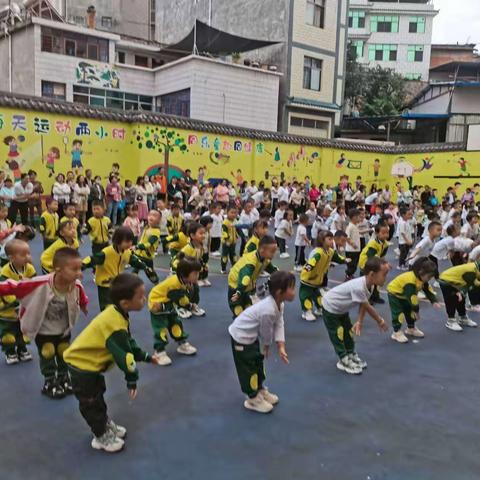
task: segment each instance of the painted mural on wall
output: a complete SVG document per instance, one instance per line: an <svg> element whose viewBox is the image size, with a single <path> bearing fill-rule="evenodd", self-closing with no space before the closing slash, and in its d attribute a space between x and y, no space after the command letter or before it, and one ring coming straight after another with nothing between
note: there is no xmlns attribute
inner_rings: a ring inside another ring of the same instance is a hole
<svg viewBox="0 0 480 480"><path fill-rule="evenodd" d="M84 61L80 61L77 66L75 72L75 83L90 86L96 86L106 88L111 88L116 89L120 88L120 79L117 70L110 65L107 64L99 65Z"/></svg>

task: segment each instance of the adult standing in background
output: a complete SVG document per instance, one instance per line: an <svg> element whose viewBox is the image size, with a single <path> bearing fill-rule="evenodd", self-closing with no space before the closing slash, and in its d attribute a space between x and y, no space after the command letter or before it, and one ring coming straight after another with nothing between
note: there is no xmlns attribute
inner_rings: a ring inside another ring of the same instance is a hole
<svg viewBox="0 0 480 480"><path fill-rule="evenodd" d="M21 175L20 182L17 182L14 186L14 196L9 211L9 217L8 217L12 224L16 223L17 214L20 212L21 222L24 225L28 225L28 216L29 212L28 208L28 204L33 192L33 187L28 174L25 173Z"/></svg>
<svg viewBox="0 0 480 480"><path fill-rule="evenodd" d="M37 173L33 170L29 170L28 175L33 187L33 191L31 196L28 202L29 206L30 222L31 226L35 226L35 210L39 219L41 218L42 212L42 203L41 196L44 192L42 184L37 177Z"/></svg>
<svg viewBox="0 0 480 480"><path fill-rule="evenodd" d="M61 173L57 175L56 180L53 186L52 191L53 198L58 201L58 213L60 219L64 216L64 208L66 204L70 202L71 194L71 189L69 185L65 181L65 176Z"/></svg>

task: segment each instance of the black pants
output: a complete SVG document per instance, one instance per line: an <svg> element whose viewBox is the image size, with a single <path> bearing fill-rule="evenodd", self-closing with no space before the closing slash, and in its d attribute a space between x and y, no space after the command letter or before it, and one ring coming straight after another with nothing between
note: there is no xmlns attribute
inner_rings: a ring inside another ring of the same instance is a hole
<svg viewBox="0 0 480 480"><path fill-rule="evenodd" d="M219 251L221 243L221 238L219 237L213 237L211 238L210 251L212 252Z"/></svg>
<svg viewBox="0 0 480 480"><path fill-rule="evenodd" d="M354 275L357 269L358 264L360 255L360 252L346 252L345 254L347 258L348 258L352 261L351 262L347 264L346 271L346 277L351 279Z"/></svg>
<svg viewBox="0 0 480 480"><path fill-rule="evenodd" d="M439 276L438 263L438 259L432 255L429 255L428 259L434 263L436 267L435 275L435 279L438 280Z"/></svg>
<svg viewBox="0 0 480 480"><path fill-rule="evenodd" d="M276 241L280 251L280 253L285 253L286 249L286 240L282 238L275 236Z"/></svg>
<svg viewBox="0 0 480 480"><path fill-rule="evenodd" d="M104 376L98 373L85 372L68 365L72 383L73 392L79 403L79 409L81 414L86 421L94 435L98 437L102 436L106 431L108 418L107 413L107 407L103 396L106 390Z"/></svg>
<svg viewBox="0 0 480 480"><path fill-rule="evenodd" d="M399 259L399 266L405 266L405 262L411 247L410 245L404 244L400 244L399 247L400 252Z"/></svg>
<svg viewBox="0 0 480 480"><path fill-rule="evenodd" d="M449 318L454 318L457 311L460 317L465 317L466 315L465 298L462 294L462 300L460 301L457 295L459 291L450 285L442 282L440 284L446 308L447 314Z"/></svg>
<svg viewBox="0 0 480 480"><path fill-rule="evenodd" d="M301 266L305 265L306 262L305 257L305 246L295 246L295 265L297 266Z"/></svg>
<svg viewBox="0 0 480 480"><path fill-rule="evenodd" d="M13 225L16 221L18 212L20 212L21 222L24 225L28 225L29 209L28 202L20 202L12 200L8 216Z"/></svg>

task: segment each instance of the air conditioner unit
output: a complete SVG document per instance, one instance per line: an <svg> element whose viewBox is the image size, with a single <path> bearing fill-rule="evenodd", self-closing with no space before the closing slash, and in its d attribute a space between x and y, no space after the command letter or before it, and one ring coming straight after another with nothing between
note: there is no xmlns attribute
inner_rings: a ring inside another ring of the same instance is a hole
<svg viewBox="0 0 480 480"><path fill-rule="evenodd" d="M409 130L415 130L416 128L416 120L408 120L406 124L406 129Z"/></svg>

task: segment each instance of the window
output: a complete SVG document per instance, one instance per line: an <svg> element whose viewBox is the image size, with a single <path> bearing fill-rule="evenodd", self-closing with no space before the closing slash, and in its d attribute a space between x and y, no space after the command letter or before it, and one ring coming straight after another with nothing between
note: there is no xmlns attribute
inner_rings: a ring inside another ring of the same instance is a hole
<svg viewBox="0 0 480 480"><path fill-rule="evenodd" d="M290 116L290 125L293 126L305 128L309 128L328 131L329 125L328 121L315 120L313 119L294 116Z"/></svg>
<svg viewBox="0 0 480 480"><path fill-rule="evenodd" d="M424 47L420 45L410 45L409 47L408 45L407 57L407 61L410 62L423 62L423 57Z"/></svg>
<svg viewBox="0 0 480 480"><path fill-rule="evenodd" d="M186 117L190 117L190 89L186 89L180 91L174 92L157 97L157 111L168 114L171 114Z"/></svg>
<svg viewBox="0 0 480 480"><path fill-rule="evenodd" d="M314 26L320 28L324 28L325 20L325 8L326 0L307 0L306 9L306 24Z"/></svg>
<svg viewBox="0 0 480 480"><path fill-rule="evenodd" d="M321 87L321 79L322 65L323 61L315 58L304 56L304 65L303 88L306 89L320 91Z"/></svg>
<svg viewBox="0 0 480 480"><path fill-rule="evenodd" d="M372 16L370 22L371 32L381 32L394 33L398 33L399 29L399 16Z"/></svg>
<svg viewBox="0 0 480 480"><path fill-rule="evenodd" d="M409 80L413 80L418 81L422 79L422 74L416 73L409 73L405 75L405 79Z"/></svg>
<svg viewBox="0 0 480 480"><path fill-rule="evenodd" d="M165 64L164 60L161 59L159 60L155 58L152 58L152 68L157 68L163 66Z"/></svg>
<svg viewBox="0 0 480 480"><path fill-rule="evenodd" d="M348 24L349 28L365 28L365 13L366 12L362 11L352 10L354 11L349 11L349 22Z"/></svg>
<svg viewBox="0 0 480 480"><path fill-rule="evenodd" d="M425 17L411 17L409 21L409 33L425 33L425 24L426 20Z"/></svg>
<svg viewBox="0 0 480 480"><path fill-rule="evenodd" d="M88 58L92 60L94 60L98 59L99 55L98 54L98 45L94 45L90 44L88 46Z"/></svg>
<svg viewBox="0 0 480 480"><path fill-rule="evenodd" d="M360 40L354 40L350 42L349 47L353 53L356 59L359 59L364 57L364 41Z"/></svg>
<svg viewBox="0 0 480 480"><path fill-rule="evenodd" d="M147 67L148 69L148 57L137 55L135 55L135 64L136 66Z"/></svg>
<svg viewBox="0 0 480 480"><path fill-rule="evenodd" d="M66 39L65 42L65 54L71 56L76 56L76 42L73 40Z"/></svg>
<svg viewBox="0 0 480 480"><path fill-rule="evenodd" d="M385 44L375 44L373 45L369 45L369 49L368 56L369 61L397 61L397 45Z"/></svg>
<svg viewBox="0 0 480 480"><path fill-rule="evenodd" d="M66 84L47 81L42 80L41 84L42 92L42 97L55 98L53 99L66 100Z"/></svg>
<svg viewBox="0 0 480 480"><path fill-rule="evenodd" d="M106 16L102 16L101 19L101 23L102 27L110 29L112 28L113 22L112 17Z"/></svg>
<svg viewBox="0 0 480 480"><path fill-rule="evenodd" d="M116 90L110 90L73 85L73 98L74 102L95 106L112 108L124 110L142 110L149 111L153 110L153 97L127 93Z"/></svg>
<svg viewBox="0 0 480 480"><path fill-rule="evenodd" d="M86 24L86 20L84 16L74 16L73 20L75 21L73 22L79 25L84 25Z"/></svg>
<svg viewBox="0 0 480 480"><path fill-rule="evenodd" d="M125 52L117 52L118 58L118 63L125 64Z"/></svg>

